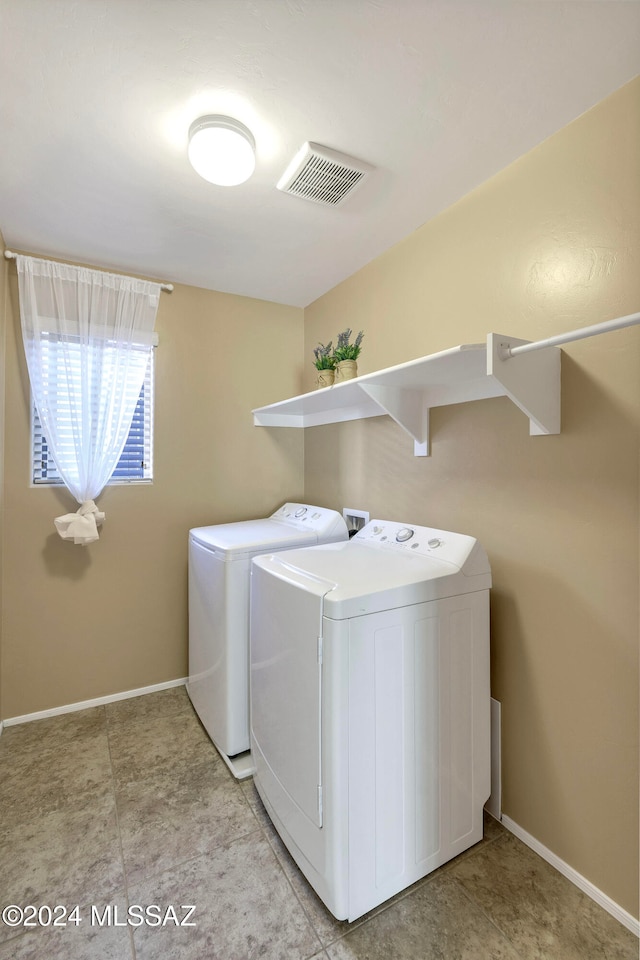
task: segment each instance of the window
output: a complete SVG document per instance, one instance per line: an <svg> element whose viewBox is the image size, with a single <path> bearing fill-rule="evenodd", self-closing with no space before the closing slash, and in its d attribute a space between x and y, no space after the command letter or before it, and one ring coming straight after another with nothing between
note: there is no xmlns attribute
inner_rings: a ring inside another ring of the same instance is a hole
<svg viewBox="0 0 640 960"><path fill-rule="evenodd" d="M146 371L145 380L140 393L124 449L109 483L138 481L143 482L153 480L153 420L154 398L154 354L153 350ZM32 406L32 483L39 484L63 484L51 455L35 406ZM71 427L67 432L71 443Z"/></svg>

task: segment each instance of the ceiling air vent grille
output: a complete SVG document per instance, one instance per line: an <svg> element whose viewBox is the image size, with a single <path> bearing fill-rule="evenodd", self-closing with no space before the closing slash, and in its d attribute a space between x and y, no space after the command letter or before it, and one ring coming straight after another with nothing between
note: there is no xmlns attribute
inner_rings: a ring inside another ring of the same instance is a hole
<svg viewBox="0 0 640 960"><path fill-rule="evenodd" d="M367 176L374 169L370 165L321 145L308 141L300 149L278 183L277 188L282 191L314 202L334 206L340 204Z"/></svg>

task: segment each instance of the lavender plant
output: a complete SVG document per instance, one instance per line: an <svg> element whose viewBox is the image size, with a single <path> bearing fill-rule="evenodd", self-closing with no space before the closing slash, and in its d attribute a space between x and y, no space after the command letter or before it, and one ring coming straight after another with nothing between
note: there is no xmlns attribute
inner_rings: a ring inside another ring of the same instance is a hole
<svg viewBox="0 0 640 960"><path fill-rule="evenodd" d="M349 328L337 335L337 344L334 352L334 356L337 362L344 360L356 360L361 352L361 345L364 335L363 331L359 332L353 344L350 341L353 331Z"/></svg>
<svg viewBox="0 0 640 960"><path fill-rule="evenodd" d="M314 350L314 365L319 370L330 370L335 369L337 361L333 352L332 341L331 341L326 345L319 343Z"/></svg>

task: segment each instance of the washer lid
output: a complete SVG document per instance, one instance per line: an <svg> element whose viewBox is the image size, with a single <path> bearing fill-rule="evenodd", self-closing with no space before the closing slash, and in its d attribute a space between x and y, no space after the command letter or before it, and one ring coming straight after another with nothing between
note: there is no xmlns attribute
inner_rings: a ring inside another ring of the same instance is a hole
<svg viewBox="0 0 640 960"><path fill-rule="evenodd" d="M254 556L272 549L282 550L291 547L311 546L315 544L347 539L348 533L344 519L335 511L303 504L287 503L268 518L199 527L190 530L190 538L218 554L224 559L231 560Z"/></svg>
<svg viewBox="0 0 640 960"><path fill-rule="evenodd" d="M334 584L324 597L324 615L332 619L342 619L486 589L491 586L491 573L485 552L475 539L443 531L382 521L372 521L350 541L318 546L313 549L296 549L256 559L254 563L305 590L305 578L314 578Z"/></svg>

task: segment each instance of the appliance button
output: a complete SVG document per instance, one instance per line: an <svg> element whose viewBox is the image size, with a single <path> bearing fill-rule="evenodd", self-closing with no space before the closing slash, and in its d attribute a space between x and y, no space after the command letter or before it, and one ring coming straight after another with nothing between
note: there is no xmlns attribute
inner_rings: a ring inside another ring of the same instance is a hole
<svg viewBox="0 0 640 960"><path fill-rule="evenodd" d="M382 532L383 528L378 526L374 526L372 531L374 535L376 535Z"/></svg>
<svg viewBox="0 0 640 960"><path fill-rule="evenodd" d="M307 508L306 507L302 507L296 511L295 516L297 518L301 517L307 512Z"/></svg>
<svg viewBox="0 0 640 960"><path fill-rule="evenodd" d="M396 536L396 542L405 542L409 540L414 535L414 531L409 528L404 528L399 530Z"/></svg>
<svg viewBox="0 0 640 960"><path fill-rule="evenodd" d="M442 541L438 538L433 538L428 541L428 546L433 549L436 548L440 547L442 545Z"/></svg>

